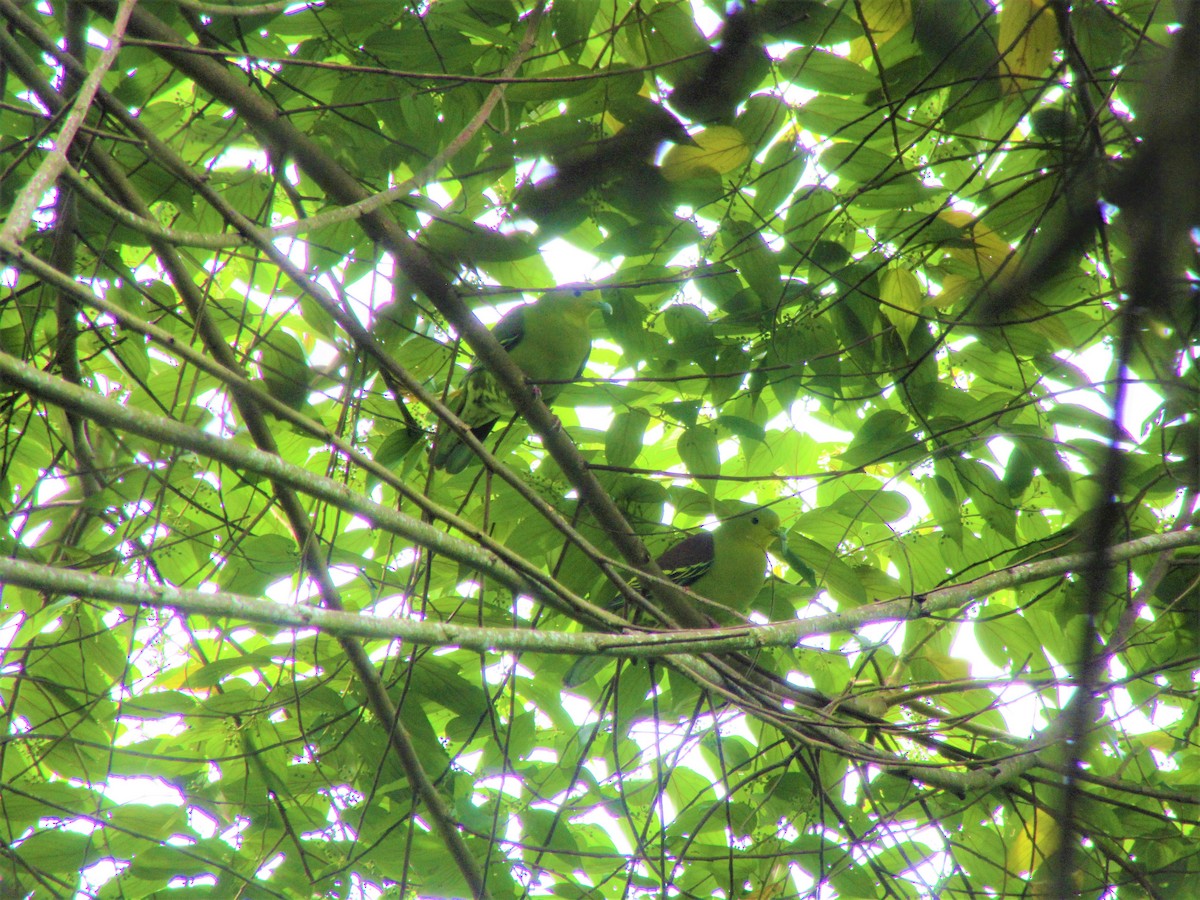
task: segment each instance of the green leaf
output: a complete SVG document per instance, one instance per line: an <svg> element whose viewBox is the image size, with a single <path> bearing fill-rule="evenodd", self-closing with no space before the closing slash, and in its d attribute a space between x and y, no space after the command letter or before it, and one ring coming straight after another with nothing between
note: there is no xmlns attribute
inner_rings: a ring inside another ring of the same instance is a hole
<svg viewBox="0 0 1200 900"><path fill-rule="evenodd" d="M564 53L572 62L577 62L585 50L591 26L599 10L601 0L578 0L578 2L557 5L551 8L549 18Z"/></svg>
<svg viewBox="0 0 1200 900"><path fill-rule="evenodd" d="M747 100L743 109L733 124L744 136L756 153L769 143L786 123L791 109L783 99L773 94L756 94Z"/></svg>
<svg viewBox="0 0 1200 900"><path fill-rule="evenodd" d="M740 439L764 443L766 439L766 431L762 426L755 422L738 416L722 415L716 418L716 423L734 434Z"/></svg>
<svg viewBox="0 0 1200 900"><path fill-rule="evenodd" d="M425 446L425 432L405 427L396 430L386 436L375 453L375 458L377 462L389 468L395 469L407 456L414 447Z"/></svg>
<svg viewBox="0 0 1200 900"><path fill-rule="evenodd" d="M810 570L814 573L817 584L825 588L838 603L851 607L856 607L868 602L868 595L862 582L851 567L844 563L832 552L820 544L793 531L787 537L784 559L790 563L795 558L797 567L801 572Z"/></svg>
<svg viewBox="0 0 1200 900"><path fill-rule="evenodd" d="M832 145L819 156L818 163L832 174L858 184L881 184L886 182L889 186L915 182L916 176L898 170L894 158L857 143L839 142Z"/></svg>
<svg viewBox="0 0 1200 900"><path fill-rule="evenodd" d="M836 96L818 95L808 100L794 112L801 127L818 134L839 141L853 141L856 145L871 141L886 133L886 118L883 109L866 105L859 101Z"/></svg>
<svg viewBox="0 0 1200 900"><path fill-rule="evenodd" d="M539 71L535 73L523 72L522 77L529 80L509 85L505 98L512 102L540 103L578 95L585 92L591 88L590 80L591 70L584 66L575 63Z"/></svg>
<svg viewBox="0 0 1200 900"><path fill-rule="evenodd" d="M1194 190L1188 190L1194 120L1187 3L1129 0L1070 4L1070 47L1062 48L1054 5L1043 0L555 0L538 21L516 0L292 4L287 10L241 0L244 16L142 3L143 27L233 54L204 63L153 43L125 43L104 85L134 116L90 121L78 172L173 235L167 243L74 193L70 178L49 191L36 178L62 140L63 110L39 85L78 89L43 46L75 48L77 20L49 4L18 4L31 19L10 34L0 86L0 209L40 197L0 282L0 529L3 742L0 752L1 891L108 898L391 895L470 896L470 859L497 900L539 893L606 899L631 893L768 898L797 885L849 897L1049 895L1062 887L1035 858L1050 853L1061 747L1080 746L1094 779L1078 809L1070 894L1187 896L1200 871L1187 795L1200 777L1195 746L1196 547L1159 558L1197 481ZM790 528L744 629L760 646L718 659L720 696L685 632L640 613L623 625L578 604L614 599L596 554L619 566L629 551L603 493L656 556L734 505L770 505ZM491 327L511 304L592 277L612 310L579 326L568 304L527 318L547 352L590 349L585 378L553 396L555 414L599 484L555 463L491 390L477 334L463 329L461 301ZM1023 757L1031 734L1061 711L1087 645L1111 655L1113 717L1044 749L1033 795L959 797L955 773ZM503 468L471 467L453 478L430 469L431 395L473 416ZM1095 595L1068 558L1087 550L1100 491L1120 498L1121 577ZM279 626L267 603L219 617L170 607L162 587L236 591L303 610L310 627ZM585 665L605 629L680 655ZM304 423L261 414L214 360L305 411ZM352 641L326 627L334 605L407 634ZM1106 487L1115 373L1127 377L1119 483ZM414 796L415 759L450 812L450 831ZM108 34L113 4L88 4L87 33ZM802 617L802 644L756 623ZM848 705L886 717L888 728L856 728ZM360 453L388 466L403 483L388 489ZM931 851L948 877L911 877ZM1048 259L1054 265L1024 286L1011 274ZM1016 584L1031 563L1058 573ZM962 601L929 613L922 596ZM1129 585L1144 607L1130 626Z"/></svg>
<svg viewBox="0 0 1200 900"><path fill-rule="evenodd" d="M680 457L689 472L695 475L718 475L721 469L717 437L714 430L704 425L695 425L688 428L678 439L676 447ZM710 494L715 493L716 483L710 479L703 479L700 484Z"/></svg>
<svg viewBox="0 0 1200 900"><path fill-rule="evenodd" d="M619 413L615 416L605 436L605 456L609 465L619 467L632 466L641 452L646 428L649 423L649 413L641 408Z"/></svg>
<svg viewBox="0 0 1200 900"><path fill-rule="evenodd" d="M303 347L295 337L278 330L263 347L259 365L265 387L272 396L290 406L300 406L306 401L310 379L307 357Z"/></svg>
<svg viewBox="0 0 1200 900"><path fill-rule="evenodd" d="M861 66L843 56L813 47L801 47L791 52L780 64L780 70L794 85L812 90L849 96L868 93L879 88L879 78Z"/></svg>
<svg viewBox="0 0 1200 900"><path fill-rule="evenodd" d="M827 239L829 221L839 202L835 194L827 188L819 186L798 192L787 212L784 236L788 244L804 255L808 255L815 242L821 239Z"/></svg>
<svg viewBox="0 0 1200 900"><path fill-rule="evenodd" d="M22 866L38 873L71 875L73 879L83 867L91 848L89 836L81 833L64 830L54 830L35 833L21 843L18 853Z"/></svg>
<svg viewBox="0 0 1200 900"><path fill-rule="evenodd" d="M963 538L961 507L954 485L957 481L943 461L939 459L935 463L936 474L925 482L926 486L922 494L930 508L935 519L947 536L961 545Z"/></svg>
<svg viewBox="0 0 1200 900"><path fill-rule="evenodd" d="M851 490L840 495L830 509L857 521L873 521L881 523L896 522L909 514L912 506L904 495L893 491L859 491Z"/></svg>
<svg viewBox="0 0 1200 900"><path fill-rule="evenodd" d="M189 672L186 681L187 686L191 688L203 688L215 686L231 675L237 673L250 673L257 668L270 668L273 664L270 654L256 654L236 655L208 663ZM241 699L227 692L224 696L225 710L240 709ZM251 707L247 703L246 710ZM210 709L213 701L209 702Z"/></svg>
<svg viewBox="0 0 1200 900"><path fill-rule="evenodd" d="M953 462L962 485L988 526L1012 542L1016 542L1016 512L1009 500L1008 493L990 467L976 460L961 458Z"/></svg>
<svg viewBox="0 0 1200 900"><path fill-rule="evenodd" d="M268 586L285 575L298 572L300 555L294 541L281 535L264 534L249 536L234 550L227 567L223 572L219 582L224 589L234 593L253 595L261 594Z"/></svg>
<svg viewBox="0 0 1200 900"><path fill-rule="evenodd" d="M802 44L831 46L863 36L861 28L851 15L844 13L839 7L827 5L817 0L765 0L755 6L763 28L776 38Z"/></svg>
<svg viewBox="0 0 1200 900"><path fill-rule="evenodd" d="M900 411L884 409L875 413L864 422L847 448L839 457L844 465L853 468L885 462L894 462L910 459L924 451L908 428L908 417Z"/></svg>
<svg viewBox="0 0 1200 900"><path fill-rule="evenodd" d="M753 183L755 193L752 203L755 212L765 220L771 219L780 205L796 187L808 161L808 153L805 148L789 140L781 140L770 147L761 166L761 174Z"/></svg>
<svg viewBox="0 0 1200 900"><path fill-rule="evenodd" d="M726 259L736 266L748 285L754 290L763 306L771 308L777 304L781 293L780 270L775 255L770 250L759 232L747 222L731 220L724 224L722 231L722 241L726 250Z"/></svg>

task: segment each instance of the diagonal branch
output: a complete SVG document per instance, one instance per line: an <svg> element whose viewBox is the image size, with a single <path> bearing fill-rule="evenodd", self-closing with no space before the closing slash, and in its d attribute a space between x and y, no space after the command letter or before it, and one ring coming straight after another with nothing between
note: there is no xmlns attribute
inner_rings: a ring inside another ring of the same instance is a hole
<svg viewBox="0 0 1200 900"><path fill-rule="evenodd" d="M7 243L19 243L25 235L41 198L49 190L68 164L67 155L79 130L86 118L102 79L114 63L121 47L121 40L137 0L125 0L113 16L113 27L109 37L109 45L92 68L53 142L54 146L14 202L0 232L0 241Z"/></svg>
<svg viewBox="0 0 1200 900"><path fill-rule="evenodd" d="M525 418L623 556L635 566L655 576L662 576L638 537L545 404L531 391L522 373L491 334L470 311L428 253L382 210L374 210L361 217L362 228L393 255L401 269L458 331L509 396L517 413ZM158 52L177 69L238 113L240 117L268 146L285 147L296 164L336 202L347 206L367 199L371 195L314 140L279 114L278 110L236 78L220 63L163 46ZM135 11L128 30L137 37L175 46L183 39L160 20L144 10ZM671 615L684 625L703 626L702 616L678 593L669 589L660 591ZM86 0L94 8L111 17L115 8L109 0Z"/></svg>
<svg viewBox="0 0 1200 900"><path fill-rule="evenodd" d="M554 595L473 543L457 539L436 528L395 509L372 501L332 478L317 475L283 460L276 454L256 449L175 421L126 406L48 374L5 353L0 353L0 377L47 403L70 410L107 427L190 450L247 472L258 474L294 491L301 491L336 508L364 517L375 527L379 527L484 573L509 589L555 603Z"/></svg>
<svg viewBox="0 0 1200 900"><path fill-rule="evenodd" d="M307 276L273 241L276 231L261 228L232 206L204 179L198 178L173 150L103 89L98 95L106 110L149 147L157 161L186 183L286 274L299 289L313 298L346 332L355 344L374 359L390 390L397 397L406 392L442 420L502 479L599 567L623 596L630 597L630 589L606 555L580 534L553 506L508 468L500 463L444 403L386 353L360 321L332 299L320 284ZM70 71L86 74L86 70L75 60L62 52L52 39L9 0L0 0L0 11L46 53L55 57ZM434 176L434 164L443 165L478 126L479 115L414 179ZM9 36L0 33L0 48L19 61L23 55ZM152 218L128 211L118 217L126 224L150 223ZM608 615L581 601L573 615L582 611L593 620ZM150 236L169 243L172 236L156 226L138 229ZM368 212L378 206L376 194L362 201L361 212ZM483 101L486 108L498 101L500 84ZM648 580L667 590L673 590L669 581L651 576ZM430 504L423 497L416 502L424 509ZM273 409L293 422L295 417ZM102 208L110 209L115 205L106 201ZM521 46L530 40L531 28ZM430 512L447 522L445 515ZM33 79L35 73L29 72L26 80Z"/></svg>

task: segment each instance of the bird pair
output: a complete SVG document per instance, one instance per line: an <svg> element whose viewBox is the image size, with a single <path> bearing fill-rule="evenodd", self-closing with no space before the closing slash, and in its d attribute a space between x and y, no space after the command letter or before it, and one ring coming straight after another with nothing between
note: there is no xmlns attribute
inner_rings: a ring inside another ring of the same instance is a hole
<svg viewBox="0 0 1200 900"><path fill-rule="evenodd" d="M590 318L596 310L612 311L593 286L576 283L543 294L537 301L509 310L492 329L492 334L533 385L540 385L541 397L549 405L567 384L580 377L591 350ZM740 611L748 609L764 583L767 551L783 534L778 513L768 508L755 508L727 518L714 530L695 533L667 550L657 561L667 578L718 604ZM447 402L480 441L487 437L498 420L512 414L511 403L488 369L477 363L469 368L460 387ZM453 474L462 471L473 457L471 449L450 432L440 433L431 456L432 465Z"/></svg>

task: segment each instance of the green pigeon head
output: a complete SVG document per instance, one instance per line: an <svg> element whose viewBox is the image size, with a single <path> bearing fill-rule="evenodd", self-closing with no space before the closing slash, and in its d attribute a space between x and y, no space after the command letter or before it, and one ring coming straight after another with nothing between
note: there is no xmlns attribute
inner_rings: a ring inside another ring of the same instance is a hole
<svg viewBox="0 0 1200 900"><path fill-rule="evenodd" d="M720 528L731 537L751 543L760 548L765 552L777 544L786 546L786 530L782 525L779 515L775 510L765 507L756 507L723 517Z"/></svg>
<svg viewBox="0 0 1200 900"><path fill-rule="evenodd" d="M532 305L540 311L544 310L583 326L597 309L612 314L612 306L602 299L600 290L593 285L585 283L575 283L562 286L546 292Z"/></svg>

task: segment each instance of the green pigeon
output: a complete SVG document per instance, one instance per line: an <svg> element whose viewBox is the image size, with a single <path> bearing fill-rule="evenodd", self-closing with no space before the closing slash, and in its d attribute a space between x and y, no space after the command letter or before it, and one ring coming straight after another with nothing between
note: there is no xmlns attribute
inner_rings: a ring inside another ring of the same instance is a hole
<svg viewBox="0 0 1200 900"><path fill-rule="evenodd" d="M657 560L659 566L670 580L702 597L739 612L747 611L764 584L767 566L766 552L774 543L783 541L785 533L778 515L773 509L760 507L725 518L715 530L698 532L686 538L663 553Z"/></svg>
<svg viewBox="0 0 1200 900"><path fill-rule="evenodd" d="M611 312L611 307L601 300L599 291L588 284L573 284L549 291L532 303L517 307L506 313L492 329L493 335L535 388L539 388L542 401L550 405L566 385L581 375L591 351L590 315L598 309ZM447 404L470 428L477 439L484 440L499 419L513 416L513 410L509 398L486 366L475 362L468 370L461 387L449 396ZM432 465L453 474L462 471L473 457L473 452L452 433L444 430L438 437L431 458Z"/></svg>
<svg viewBox="0 0 1200 900"><path fill-rule="evenodd" d="M777 543L785 543L785 531L777 513L772 509L759 507L726 517L716 529L693 534L668 549L656 561L663 573L673 582L706 599L739 612L747 611L764 584L767 570L767 550ZM564 685L569 688L582 684L608 665L609 658L601 656L580 656L564 675ZM636 576L629 583L640 592L646 590ZM618 608L623 599L617 598L610 606Z"/></svg>

